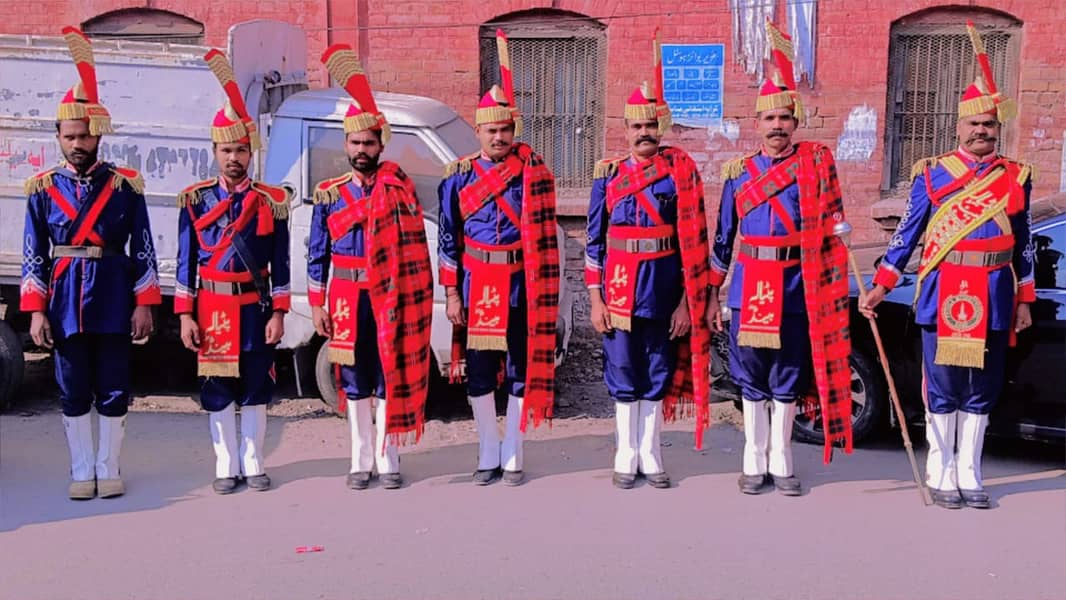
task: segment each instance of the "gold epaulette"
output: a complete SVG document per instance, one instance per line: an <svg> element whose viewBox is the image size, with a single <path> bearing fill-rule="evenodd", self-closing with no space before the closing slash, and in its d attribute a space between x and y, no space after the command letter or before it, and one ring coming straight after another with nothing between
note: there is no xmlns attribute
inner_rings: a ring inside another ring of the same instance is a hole
<svg viewBox="0 0 1066 600"><path fill-rule="evenodd" d="M316 204L331 204L337 201L339 197L339 188L350 181L353 173L349 172L344 175L338 177L325 180L316 185L313 194L313 202Z"/></svg>
<svg viewBox="0 0 1066 600"><path fill-rule="evenodd" d="M1019 160L1006 159L1017 166L1019 170L1017 181L1018 184L1024 186L1027 181L1032 184L1035 184L1037 174L1035 166L1031 163Z"/></svg>
<svg viewBox="0 0 1066 600"><path fill-rule="evenodd" d="M929 157L918 160L912 166L910 177L911 181L923 174L926 168L933 168L937 165L939 160L942 157Z"/></svg>
<svg viewBox="0 0 1066 600"><path fill-rule="evenodd" d="M194 205L200 202L200 190L213 186L219 181L216 177L198 182L187 187L180 192L177 197L177 204L179 208L183 208L189 205Z"/></svg>
<svg viewBox="0 0 1066 600"><path fill-rule="evenodd" d="M446 165L444 169L444 177L446 178L456 174L457 173L468 173L472 168L472 161L478 157L481 153L477 152L461 158Z"/></svg>
<svg viewBox="0 0 1066 600"><path fill-rule="evenodd" d="M741 176L745 170L743 162L755 154L746 154L729 160L722 164L721 171L721 177L723 181L735 179Z"/></svg>
<svg viewBox="0 0 1066 600"><path fill-rule="evenodd" d="M619 164L626 159L625 157L620 157L614 158L600 160L595 164L593 176L594 179L606 178L611 176L617 172Z"/></svg>
<svg viewBox="0 0 1066 600"><path fill-rule="evenodd" d="M130 189L139 194L143 194L145 187L144 181L142 175L136 170L128 168L112 167L113 176L112 177L112 187L117 190L125 183Z"/></svg>
<svg viewBox="0 0 1066 600"><path fill-rule="evenodd" d="M24 190L27 197L44 190L52 185L54 169L48 169L27 179L24 184Z"/></svg>
<svg viewBox="0 0 1066 600"><path fill-rule="evenodd" d="M289 214L290 197L288 191L281 187L271 185L256 181L252 181L252 188L263 194L267 198L275 219L283 220L288 218Z"/></svg>

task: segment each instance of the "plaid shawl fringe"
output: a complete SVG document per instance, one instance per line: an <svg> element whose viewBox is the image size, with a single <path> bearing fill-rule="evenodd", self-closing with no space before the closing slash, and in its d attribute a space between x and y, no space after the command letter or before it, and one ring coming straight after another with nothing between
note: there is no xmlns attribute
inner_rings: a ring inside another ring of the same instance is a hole
<svg viewBox="0 0 1066 600"><path fill-rule="evenodd" d="M825 438L824 463L831 463L834 445L842 444L845 454L851 454L853 445L851 417L851 388L849 360L850 349L847 249L839 236L825 234L835 216L843 217L842 198L834 161L828 147L812 143L800 143L797 148L801 162L797 180L800 198L802 275L809 325L815 380Z"/></svg>
<svg viewBox="0 0 1066 600"><path fill-rule="evenodd" d="M429 353L433 295L431 265L421 207L417 198L414 184L394 162L383 162L377 173L375 186L370 198L370 211L367 222L367 253L369 264L370 299L377 322L377 339L385 380L387 438L398 445L418 443L424 430L424 408L428 392L430 360Z"/></svg>

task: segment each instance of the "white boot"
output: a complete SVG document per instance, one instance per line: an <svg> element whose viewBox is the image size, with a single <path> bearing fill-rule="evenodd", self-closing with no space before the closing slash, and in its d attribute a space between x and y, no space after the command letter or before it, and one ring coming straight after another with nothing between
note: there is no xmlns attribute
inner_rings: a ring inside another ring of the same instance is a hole
<svg viewBox="0 0 1066 600"><path fill-rule="evenodd" d="M958 484L959 488L964 491L972 491L983 490L983 483L981 471L981 461L984 437L989 421L989 416L958 411L958 450L957 454Z"/></svg>
<svg viewBox="0 0 1066 600"><path fill-rule="evenodd" d="M263 457L263 450L265 438L267 415L267 405L257 405L241 407L241 445L242 469L244 477L251 477L265 474L265 467Z"/></svg>
<svg viewBox="0 0 1066 600"><path fill-rule="evenodd" d="M638 463L639 401L615 402L616 416L616 451L614 461L614 472L626 475L633 475L637 473Z"/></svg>
<svg viewBox="0 0 1066 600"><path fill-rule="evenodd" d="M99 415L99 432L98 449L95 470L99 497L108 498L122 495L125 491L120 472L119 461L125 430L126 416L112 417Z"/></svg>
<svg viewBox="0 0 1066 600"><path fill-rule="evenodd" d="M91 423L91 415L89 413L76 417L63 416L63 421L71 457L71 483L69 487L69 498L74 499L90 499L95 496L94 465L94 450Z"/></svg>
<svg viewBox="0 0 1066 600"><path fill-rule="evenodd" d="M791 444L794 418L796 414L796 403L787 403L775 401L767 401L770 405L770 433L768 453L768 469L770 474L776 477L791 477L793 473L793 466Z"/></svg>
<svg viewBox="0 0 1066 600"><path fill-rule="evenodd" d="M928 446L926 470L926 481L928 486L934 490L947 491L954 491L958 489L955 454L956 426L958 413L938 414L927 412L926 417L926 435Z"/></svg>
<svg viewBox="0 0 1066 600"><path fill-rule="evenodd" d="M742 403L745 438L745 442L743 454L743 474L751 476L764 475L768 472L768 450L770 422L767 405L771 400L759 401L752 401L743 399Z"/></svg>
<svg viewBox="0 0 1066 600"><path fill-rule="evenodd" d="M368 474L372 472L374 463L374 456L373 423L371 399L348 400L348 420L350 428L351 448L351 464L350 473L364 473Z"/></svg>
<svg viewBox="0 0 1066 600"><path fill-rule="evenodd" d="M639 413L638 430L638 470L646 476L662 473L664 469L662 465L660 436L663 423L663 416L661 408L662 401L639 400L637 404Z"/></svg>
<svg viewBox="0 0 1066 600"><path fill-rule="evenodd" d="M476 470L482 471L498 469L501 465L500 446L500 439L497 425L494 393L490 393L480 396L469 398L479 438L478 466Z"/></svg>
<svg viewBox="0 0 1066 600"><path fill-rule="evenodd" d="M390 442L386 433L387 419L385 399L376 399L376 417L375 421L376 431L376 439L373 446L376 465L379 475L394 474L399 473L399 459L397 446Z"/></svg>
<svg viewBox="0 0 1066 600"><path fill-rule="evenodd" d="M238 446L236 426L235 405L231 403L221 411L209 412L209 422L214 450L216 455L216 478L220 479L237 477L241 474L238 459Z"/></svg>
<svg viewBox="0 0 1066 600"><path fill-rule="evenodd" d="M504 435L501 445L501 463L505 472L517 473L523 471L523 434L520 429L524 399L510 394L508 401L505 423Z"/></svg>

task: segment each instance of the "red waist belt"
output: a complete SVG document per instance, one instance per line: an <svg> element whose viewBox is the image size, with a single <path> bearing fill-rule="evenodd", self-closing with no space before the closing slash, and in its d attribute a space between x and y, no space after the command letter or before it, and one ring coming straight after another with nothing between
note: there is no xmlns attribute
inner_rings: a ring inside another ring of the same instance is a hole
<svg viewBox="0 0 1066 600"><path fill-rule="evenodd" d="M523 269L521 241L506 245L492 245L481 243L467 237L464 242L463 265L470 277L467 349L507 351L506 337L509 315L510 286L512 274Z"/></svg>
<svg viewBox="0 0 1066 600"><path fill-rule="evenodd" d="M240 306L259 302L259 297L254 285L252 273L246 272L235 273L215 270L207 267L200 267L200 291L198 295L198 318L202 331L202 341L198 355L198 375L205 377L239 377L240 331ZM267 278L269 272L265 270L261 273Z"/></svg>
<svg viewBox="0 0 1066 600"><path fill-rule="evenodd" d="M625 331L632 330L632 316L636 298L636 287L640 264L645 261L660 258L674 254L677 250L676 232L673 225L663 225L647 227L613 225L609 227L605 271L604 286L608 311L612 326Z"/></svg>
<svg viewBox="0 0 1066 600"><path fill-rule="evenodd" d="M783 299L785 293L784 271L787 267L799 265L799 233L782 236L748 236L741 238L739 260L744 266L737 344L742 346L781 349L780 331L784 306Z"/></svg>
<svg viewBox="0 0 1066 600"><path fill-rule="evenodd" d="M355 348L358 332L358 316L359 294L361 290L369 289L368 262L366 256L348 256L335 254L332 258L332 275L329 285L328 293L332 330L328 351L329 360L336 364L351 366L355 364Z"/></svg>

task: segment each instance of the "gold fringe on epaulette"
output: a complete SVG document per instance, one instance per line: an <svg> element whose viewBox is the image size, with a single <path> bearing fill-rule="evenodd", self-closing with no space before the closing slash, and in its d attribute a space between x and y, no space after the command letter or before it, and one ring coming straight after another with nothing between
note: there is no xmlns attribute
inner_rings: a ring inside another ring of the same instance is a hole
<svg viewBox="0 0 1066 600"><path fill-rule="evenodd" d="M339 197L339 185L333 185L325 189L315 188L312 199L314 204L331 204L336 202Z"/></svg>
<svg viewBox="0 0 1066 600"><path fill-rule="evenodd" d="M1022 168L1021 169L1017 181L1019 185L1025 185L1027 178L1030 183L1035 185L1037 176L1037 172L1035 166L1029 163L1020 163Z"/></svg>
<svg viewBox="0 0 1066 600"><path fill-rule="evenodd" d="M288 219L290 210L288 194L283 202L277 202L272 199L268 199L268 202L272 211L274 218L278 220L284 220Z"/></svg>
<svg viewBox="0 0 1066 600"><path fill-rule="evenodd" d="M120 189L123 183L127 184L133 191L139 194L143 194L145 187L143 176L138 171L135 177L131 178L127 177L118 171L114 169L112 179L112 187L117 190Z"/></svg>
<svg viewBox="0 0 1066 600"><path fill-rule="evenodd" d="M731 159L722 164L721 171L721 177L723 181L735 179L739 177L744 172L743 157L736 157L738 158Z"/></svg>
<svg viewBox="0 0 1066 600"><path fill-rule="evenodd" d="M596 163L594 169L593 178L597 179L609 177L616 172L619 161L618 159L605 159Z"/></svg>
<svg viewBox="0 0 1066 600"><path fill-rule="evenodd" d="M184 190L177 195L177 204L178 208L185 208L186 206L199 204L200 200L199 188Z"/></svg>
<svg viewBox="0 0 1066 600"><path fill-rule="evenodd" d="M937 157L930 157L928 158L924 158L917 161L912 165L910 180L912 181L919 176L923 174L927 166L931 168L935 166L937 161Z"/></svg>
<svg viewBox="0 0 1066 600"><path fill-rule="evenodd" d="M457 173L468 173L472 168L472 157L465 157L452 162L445 166L444 173L444 177L449 177Z"/></svg>
<svg viewBox="0 0 1066 600"><path fill-rule="evenodd" d="M42 191L51 186L53 182L52 171L47 171L47 172L36 175L27 179L24 184L24 190L27 197Z"/></svg>

